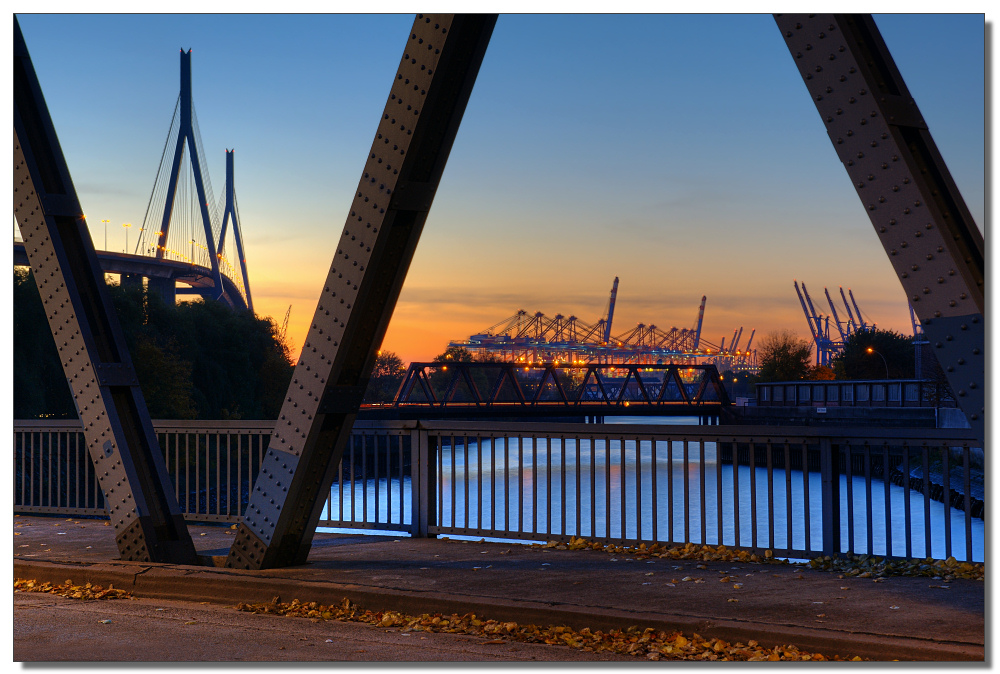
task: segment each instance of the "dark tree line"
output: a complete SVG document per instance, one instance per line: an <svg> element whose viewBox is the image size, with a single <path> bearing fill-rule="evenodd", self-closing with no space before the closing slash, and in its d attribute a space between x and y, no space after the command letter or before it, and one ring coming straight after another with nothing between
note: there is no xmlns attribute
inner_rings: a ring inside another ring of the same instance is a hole
<svg viewBox="0 0 1000 674"><path fill-rule="evenodd" d="M108 286L151 418L171 419L276 419L292 373L291 357L274 321L231 309L216 301L198 301L169 305L141 287ZM14 281L14 418L76 418L76 412L32 273L15 268Z"/></svg>
<svg viewBox="0 0 1000 674"><path fill-rule="evenodd" d="M395 353L388 351L378 351L373 371L363 401L367 403L386 402L391 402L403 380L406 372L406 367L400 358Z"/></svg>
<svg viewBox="0 0 1000 674"><path fill-rule="evenodd" d="M844 343L843 351L832 359L829 367L810 365L812 344L789 331L773 332L765 335L758 350L760 357L760 370L756 381L839 380L907 379L914 377L914 348L911 338L896 332L872 328L853 332ZM932 354L925 354L929 360Z"/></svg>

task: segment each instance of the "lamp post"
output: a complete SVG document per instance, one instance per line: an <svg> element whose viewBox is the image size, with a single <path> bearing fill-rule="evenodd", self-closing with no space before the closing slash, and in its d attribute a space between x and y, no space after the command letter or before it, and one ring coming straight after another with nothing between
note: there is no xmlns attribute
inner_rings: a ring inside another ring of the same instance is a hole
<svg viewBox="0 0 1000 674"><path fill-rule="evenodd" d="M889 377L887 363L884 357L879 352L875 351L872 347L868 347L866 350L869 354L873 353L879 356L883 361L885 367L886 373L886 378L888 381Z"/></svg>
<svg viewBox="0 0 1000 674"><path fill-rule="evenodd" d="M125 249L123 252L127 253L128 243L128 230L132 227L132 223L123 223L123 228L125 228L125 238L126 236L125 243L126 241Z"/></svg>
<svg viewBox="0 0 1000 674"><path fill-rule="evenodd" d="M108 219L101 220L104 224L104 231L105 235L104 239L104 250L107 250L107 225L109 221Z"/></svg>

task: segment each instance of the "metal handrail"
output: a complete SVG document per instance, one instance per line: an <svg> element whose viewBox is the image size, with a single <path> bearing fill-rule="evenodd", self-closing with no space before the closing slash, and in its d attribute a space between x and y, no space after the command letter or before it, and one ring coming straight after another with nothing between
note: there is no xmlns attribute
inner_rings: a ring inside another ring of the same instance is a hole
<svg viewBox="0 0 1000 674"><path fill-rule="evenodd" d="M463 535L562 541L576 535L610 542L652 542L718 544L793 557L860 552L901 556L937 554L942 531L946 539L940 555L972 559L982 539L983 489L971 458L982 451L971 429L725 426L487 422L423 420L356 422L318 526L403 532L414 536ZM157 421L153 424L186 519L238 523L274 426L269 421ZM15 513L103 515L103 501L76 420L15 420ZM894 540L890 548L878 549L879 536ZM818 511L823 529L809 528ZM867 497L856 503L855 491L862 490ZM841 519L849 534L841 540ZM767 483L767 496L755 485Z"/></svg>

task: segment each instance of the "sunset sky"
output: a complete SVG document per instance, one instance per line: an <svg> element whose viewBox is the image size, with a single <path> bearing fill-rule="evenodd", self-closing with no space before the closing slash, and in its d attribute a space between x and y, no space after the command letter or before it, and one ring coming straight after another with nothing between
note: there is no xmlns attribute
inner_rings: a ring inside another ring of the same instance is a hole
<svg viewBox="0 0 1000 674"><path fill-rule="evenodd" d="M743 325L745 335L786 328L809 335L792 283L805 281L820 312L829 313L822 289L851 288L868 321L910 335L907 301L770 15L501 15L383 346L407 361L429 359L447 346L522 310L576 315L590 324L602 316L614 276L620 277L614 334L640 323L693 328L702 294L708 296L703 335L715 343ZM110 220L109 248L121 250L126 235L121 223L143 221L178 92L179 50L192 48L193 94L212 183L219 195L225 180L224 149L235 148L236 184L255 308L280 323L290 305L289 335L298 356L407 37L413 15L17 15L97 247L104 246L104 219ZM966 15L875 15L875 19L980 229L984 226L984 16Z"/></svg>

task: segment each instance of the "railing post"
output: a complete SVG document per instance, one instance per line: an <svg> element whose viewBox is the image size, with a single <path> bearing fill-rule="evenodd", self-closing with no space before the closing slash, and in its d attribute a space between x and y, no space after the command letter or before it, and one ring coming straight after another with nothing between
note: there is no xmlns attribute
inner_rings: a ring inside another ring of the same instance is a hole
<svg viewBox="0 0 1000 674"><path fill-rule="evenodd" d="M835 451L829 438L820 438L821 475L822 491L821 495L822 505L822 527L823 555L832 557L839 555L841 551L840 528L840 492L839 446Z"/></svg>
<svg viewBox="0 0 1000 674"><path fill-rule="evenodd" d="M437 537L428 533L428 527L436 525L436 501L435 494L436 472L436 461L438 445L438 437L431 437L426 430L419 427L411 432L411 533L413 537L423 538Z"/></svg>

